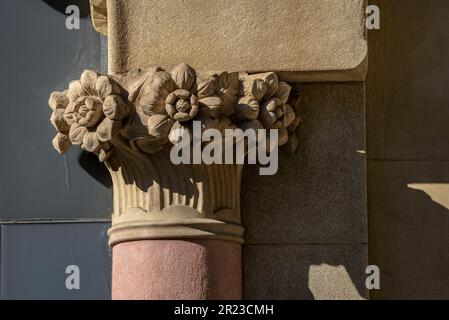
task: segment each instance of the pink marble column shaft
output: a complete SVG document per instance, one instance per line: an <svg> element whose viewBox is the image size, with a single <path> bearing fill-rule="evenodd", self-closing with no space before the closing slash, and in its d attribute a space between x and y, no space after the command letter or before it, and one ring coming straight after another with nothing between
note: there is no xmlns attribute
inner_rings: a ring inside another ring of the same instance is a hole
<svg viewBox="0 0 449 320"><path fill-rule="evenodd" d="M169 299L180 300L215 299L213 300L230 299L242 299L242 269L241 244L233 242L217 240L144 240L119 243L113 247L112 296L113 300L128 299L158 299L162 300Z"/></svg>

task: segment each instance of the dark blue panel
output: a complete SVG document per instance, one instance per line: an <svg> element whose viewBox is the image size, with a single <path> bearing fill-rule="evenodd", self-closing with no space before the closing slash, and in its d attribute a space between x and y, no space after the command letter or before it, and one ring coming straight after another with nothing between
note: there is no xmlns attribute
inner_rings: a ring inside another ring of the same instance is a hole
<svg viewBox="0 0 449 320"><path fill-rule="evenodd" d="M81 30L68 30L64 24L67 16L41 0L20 1L14 0L1 0L0 5L0 88L0 143L2 148L0 154L0 220L33 219L51 218L56 219L87 218L107 218L111 212L111 199L110 180L103 166L99 164L96 158L81 154L78 148L73 148L66 157L59 156L50 144L56 132L49 122L51 111L48 105L49 94L55 90L62 90L67 87L70 80L77 79L85 68L101 69L101 39L99 34L93 30L88 16L81 19ZM71 1L77 3L88 1ZM57 1L46 1L51 4Z"/></svg>
<svg viewBox="0 0 449 320"><path fill-rule="evenodd" d="M0 299L110 299L111 267L111 252L107 245L107 234L108 224L100 223L72 223L68 224L33 224L1 225L0 288ZM80 290L68 290L65 285L67 280L66 267L73 264L79 268Z"/></svg>

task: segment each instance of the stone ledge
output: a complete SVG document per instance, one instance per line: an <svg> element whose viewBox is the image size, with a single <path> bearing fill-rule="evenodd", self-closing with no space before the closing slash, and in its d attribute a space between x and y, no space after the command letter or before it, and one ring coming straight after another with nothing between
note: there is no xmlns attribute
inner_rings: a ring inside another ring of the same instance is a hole
<svg viewBox="0 0 449 320"><path fill-rule="evenodd" d="M286 73L283 78L292 81L363 81L366 74L367 43L364 30L364 0L315 0L291 0L279 1L261 0L257 2L238 0L240 1L154 0L133 0L127 1L107 0L110 73L122 73L134 68L143 68L157 63L173 68L180 60L195 65L199 71L213 71L226 69L232 71L260 72L268 70Z"/></svg>

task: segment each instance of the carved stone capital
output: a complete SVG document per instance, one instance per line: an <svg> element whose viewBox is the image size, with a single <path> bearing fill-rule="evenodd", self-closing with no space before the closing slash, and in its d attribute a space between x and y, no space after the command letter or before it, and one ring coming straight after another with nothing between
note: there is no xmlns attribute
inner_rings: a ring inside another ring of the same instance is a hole
<svg viewBox="0 0 449 320"><path fill-rule="evenodd" d="M279 143L288 151L294 151L299 143L295 132L300 122L297 111L298 99L291 94L291 87L286 83L279 81L276 73L250 74L225 72L218 74L200 75L188 65L182 64L168 72L159 67L142 70L133 70L121 76L102 75L90 70L84 71L79 80L72 81L66 91L51 93L49 104L53 111L51 122L58 132L53 141L54 148L62 154L73 145L80 145L84 150L97 154L99 158L108 168L112 177L114 192L114 212L110 232L110 244L141 239L186 238L211 238L243 242L243 229L240 224L240 192L242 164L219 165L188 164L174 165L170 159L170 149L178 140L179 132L192 132L193 121L200 121L202 130L216 128L223 134L225 129L254 128L278 129Z"/></svg>

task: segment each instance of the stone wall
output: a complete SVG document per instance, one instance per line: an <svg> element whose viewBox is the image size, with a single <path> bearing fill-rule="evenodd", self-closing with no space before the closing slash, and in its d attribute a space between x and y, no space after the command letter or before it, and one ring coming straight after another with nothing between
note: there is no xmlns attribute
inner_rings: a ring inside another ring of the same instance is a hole
<svg viewBox="0 0 449 320"><path fill-rule="evenodd" d="M367 296L365 285L365 269L367 265L367 245L365 147L365 87L363 83L308 83L297 86L302 98L300 138L300 149L293 155L281 154L279 171L276 176L259 176L254 167L247 167L242 190L242 212L243 224L246 229L246 244L244 248L244 298L275 299L355 299Z"/></svg>
<svg viewBox="0 0 449 320"><path fill-rule="evenodd" d="M381 290L371 292L371 299L449 299L449 282L446 274L449 269L448 238L449 216L449 105L448 85L449 65L446 60L449 55L447 20L449 9L449 2L442 0L423 1L419 0L376 0L371 2L380 6L382 19L381 30L370 32L369 51L370 65L367 86L368 190L370 263L379 265L381 272Z"/></svg>

